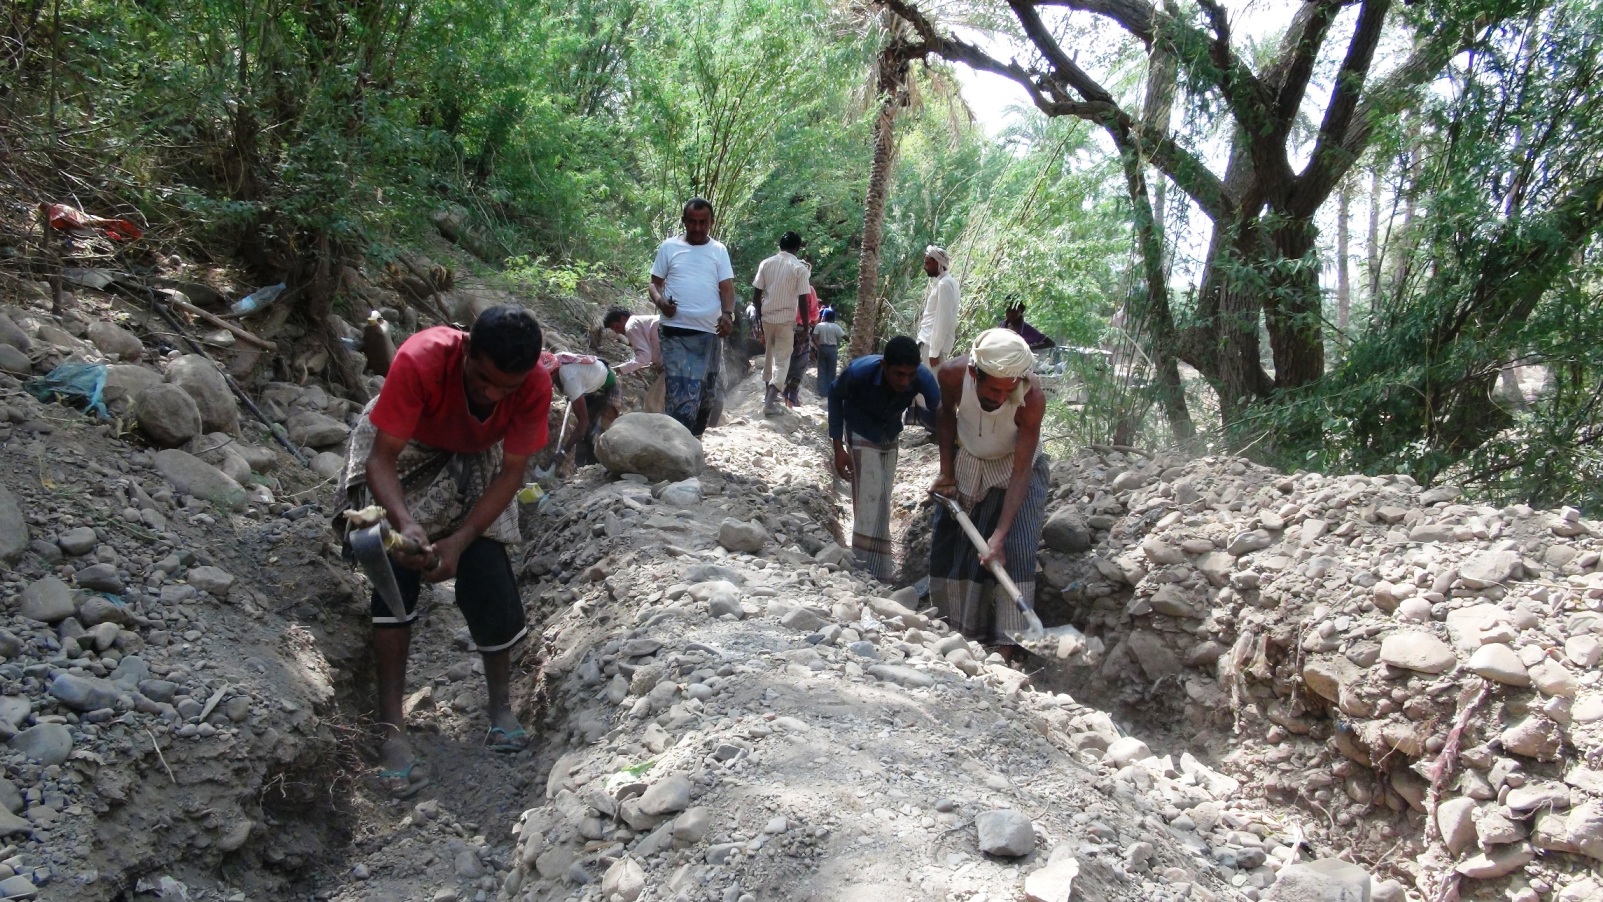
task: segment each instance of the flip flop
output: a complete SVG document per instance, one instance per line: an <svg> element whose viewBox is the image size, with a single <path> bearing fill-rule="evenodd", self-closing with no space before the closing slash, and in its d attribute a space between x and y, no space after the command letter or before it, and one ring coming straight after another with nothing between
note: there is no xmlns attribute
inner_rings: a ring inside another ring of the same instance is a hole
<svg viewBox="0 0 1603 902"><path fill-rule="evenodd" d="M489 729L485 742L485 746L492 751L506 753L513 753L521 751L527 748L529 740L526 730L522 728L515 728L510 731L500 727L493 726Z"/></svg>
<svg viewBox="0 0 1603 902"><path fill-rule="evenodd" d="M412 775L420 762L414 760L403 769L382 769L377 772L377 779L390 797L397 800L409 799L430 783L429 778L424 774Z"/></svg>

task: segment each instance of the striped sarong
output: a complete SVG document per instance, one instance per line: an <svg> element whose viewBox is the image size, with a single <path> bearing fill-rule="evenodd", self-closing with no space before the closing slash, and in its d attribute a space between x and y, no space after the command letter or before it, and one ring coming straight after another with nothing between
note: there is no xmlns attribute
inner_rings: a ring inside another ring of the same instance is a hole
<svg viewBox="0 0 1603 902"><path fill-rule="evenodd" d="M930 598L948 624L973 640L988 645L1014 644L1008 633L1024 632L1028 625L993 577L979 562L979 554L965 533L945 507L936 504L930 551ZM1039 453L1033 464L1029 487L1005 541L1005 568L1029 604L1033 606L1039 541L1048 491L1048 459ZM1012 457L981 461L959 448L955 467L959 488L959 501L982 536L990 536L999 520L1012 467Z"/></svg>
<svg viewBox="0 0 1603 902"><path fill-rule="evenodd" d="M487 450L471 454L456 454L412 440L407 442L397 459L396 468L407 510L433 541L449 536L456 531L502 467L503 453L500 441ZM346 509L360 509L374 503L366 482L365 463L378 434L369 417L378 399L374 398L364 409L351 435L337 496L339 510L335 514L335 530L343 537L343 522L339 513ZM506 544L521 543L516 504L508 504L481 536Z"/></svg>
<svg viewBox="0 0 1603 902"><path fill-rule="evenodd" d="M849 433L849 450L854 474L853 487L853 527L852 546L857 558L872 575L884 582L894 579L895 559L890 516L898 447L895 440L883 444L873 442L856 433Z"/></svg>

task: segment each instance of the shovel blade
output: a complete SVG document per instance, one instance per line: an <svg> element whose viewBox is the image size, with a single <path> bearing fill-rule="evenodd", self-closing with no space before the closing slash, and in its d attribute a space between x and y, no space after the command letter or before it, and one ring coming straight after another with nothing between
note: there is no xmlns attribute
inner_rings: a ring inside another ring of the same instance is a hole
<svg viewBox="0 0 1603 902"><path fill-rule="evenodd" d="M408 617L389 556L384 546L381 523L366 528L353 530L349 534L353 555L377 593L397 620L405 622Z"/></svg>

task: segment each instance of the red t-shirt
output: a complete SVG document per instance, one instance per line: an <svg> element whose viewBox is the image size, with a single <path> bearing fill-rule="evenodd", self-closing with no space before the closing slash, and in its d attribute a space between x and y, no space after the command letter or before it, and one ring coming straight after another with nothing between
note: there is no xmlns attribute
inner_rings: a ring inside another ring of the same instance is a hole
<svg viewBox="0 0 1603 902"><path fill-rule="evenodd" d="M527 455L545 446L548 439L548 415L552 394L551 376L541 367L535 366L517 391L498 402L487 420L480 421L469 411L463 379L464 349L468 334L442 325L413 334L398 349L369 420L385 433L456 453L482 452L502 440L506 455Z"/></svg>

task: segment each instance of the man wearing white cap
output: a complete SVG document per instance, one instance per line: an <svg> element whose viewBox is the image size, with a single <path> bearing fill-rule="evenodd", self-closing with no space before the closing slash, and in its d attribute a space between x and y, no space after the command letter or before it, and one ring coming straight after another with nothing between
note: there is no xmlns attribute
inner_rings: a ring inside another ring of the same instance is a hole
<svg viewBox="0 0 1603 902"><path fill-rule="evenodd" d="M949 359L936 373L941 397L936 429L941 471L931 490L956 499L982 534L989 537L987 554L980 556L949 512L937 504L931 543L930 596L946 621L970 639L995 647L1011 662L1020 652L1008 635L1025 630L1027 623L986 570L987 561L1001 561L1028 603L1033 604L1037 546L1044 517L1048 475L1047 459L1040 451L1040 435L1046 396L1032 370L1034 357L1026 342L1015 332L999 328L981 332L968 355Z"/></svg>
<svg viewBox="0 0 1603 902"><path fill-rule="evenodd" d="M924 270L931 280L916 335L926 365L933 371L951 354L954 347L960 300L958 281L950 274L950 258L946 250L936 245L928 245L924 262Z"/></svg>

